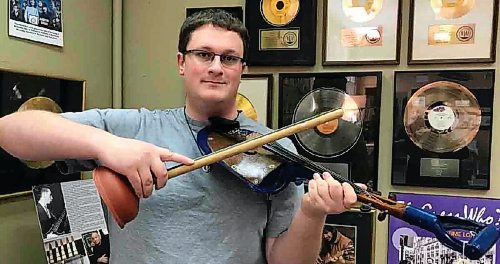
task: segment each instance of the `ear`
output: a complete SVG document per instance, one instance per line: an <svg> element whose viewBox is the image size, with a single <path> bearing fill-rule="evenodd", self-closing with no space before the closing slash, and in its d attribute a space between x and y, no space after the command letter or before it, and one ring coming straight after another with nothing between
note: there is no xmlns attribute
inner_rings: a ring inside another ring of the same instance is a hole
<svg viewBox="0 0 500 264"><path fill-rule="evenodd" d="M183 54L179 52L177 54L177 64L179 72L179 73L182 77L184 74L185 63L185 59L184 54Z"/></svg>
<svg viewBox="0 0 500 264"><path fill-rule="evenodd" d="M243 63L242 66L242 72L241 70L242 74L245 70L247 66L246 63Z"/></svg>

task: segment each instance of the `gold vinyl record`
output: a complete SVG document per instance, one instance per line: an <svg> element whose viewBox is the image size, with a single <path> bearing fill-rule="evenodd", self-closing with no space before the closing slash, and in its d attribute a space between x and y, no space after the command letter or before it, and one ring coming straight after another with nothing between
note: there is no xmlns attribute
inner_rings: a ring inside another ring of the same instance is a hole
<svg viewBox="0 0 500 264"><path fill-rule="evenodd" d="M475 137L479 129L481 121L481 112L479 103L473 94L465 87L458 83L447 81L437 81L426 85L417 90L411 97L407 103L404 113L403 121L406 132L412 142L421 149L437 153L455 152L467 146Z"/></svg>
<svg viewBox="0 0 500 264"><path fill-rule="evenodd" d="M431 6L435 14L445 19L456 19L461 17L465 15L474 8L475 0L431 0Z"/></svg>
<svg viewBox="0 0 500 264"><path fill-rule="evenodd" d="M26 101L18 108L18 112L30 110L41 110L48 111L61 114L62 110L58 104L50 98L41 96L30 98L30 99ZM31 169L43 169L48 167L52 165L55 161L31 161L19 159L24 163Z"/></svg>
<svg viewBox="0 0 500 264"><path fill-rule="evenodd" d="M383 4L383 0L342 0L342 8L345 15L353 21L358 23L362 23L367 22L375 18L380 12Z"/></svg>
<svg viewBox="0 0 500 264"><path fill-rule="evenodd" d="M236 99L237 110L241 110L247 117L255 121L257 121L257 113L255 108L248 98L240 93L238 93Z"/></svg>
<svg viewBox="0 0 500 264"><path fill-rule="evenodd" d="M297 15L299 11L300 5L299 0L261 0L260 8L262 16L263 16L267 23L276 26L283 26L288 24L293 21L293 20Z"/></svg>
<svg viewBox="0 0 500 264"><path fill-rule="evenodd" d="M343 91L335 88L319 88L311 91L300 100L294 112L293 119L294 123L316 115L328 110L342 108L345 114L339 119L327 122L311 129L295 134L295 137L300 145L308 152L313 155L320 157L335 157L344 154L350 150L360 138L363 126L361 113L354 99Z"/></svg>

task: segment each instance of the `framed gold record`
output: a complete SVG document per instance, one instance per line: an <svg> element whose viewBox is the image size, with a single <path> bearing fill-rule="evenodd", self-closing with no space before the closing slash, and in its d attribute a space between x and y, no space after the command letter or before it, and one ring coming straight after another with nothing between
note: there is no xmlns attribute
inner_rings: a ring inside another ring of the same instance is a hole
<svg viewBox="0 0 500 264"><path fill-rule="evenodd" d="M61 113L62 111L61 107L52 99L44 96L37 96L29 99L22 104L17 111L19 112L31 110L38 110L47 111L55 113ZM32 169L43 169L48 167L52 165L55 161L39 161L21 160L27 166Z"/></svg>
<svg viewBox="0 0 500 264"><path fill-rule="evenodd" d="M284 26L288 24L293 21L299 12L300 4L299 0L260 0L260 8L261 14L268 24L275 26Z"/></svg>
<svg viewBox="0 0 500 264"><path fill-rule="evenodd" d="M383 4L383 0L342 0L342 9L345 15L354 22L361 23L367 22L374 19L380 12Z"/></svg>
<svg viewBox="0 0 500 264"><path fill-rule="evenodd" d="M22 73L5 71L0 71L0 87L2 92L0 95L0 117L16 112L23 112L33 110L41 110L55 113L70 112L78 112L85 109L85 81L79 80L74 80L45 76L39 76L26 73ZM56 166L57 161L37 161L23 160L11 155L6 151L0 148L0 177L4 180L0 188L0 199L14 199L18 197L31 194L32 186L37 185L78 180L82 180L82 173L78 172L76 173L62 174Z"/></svg>
<svg viewBox="0 0 500 264"><path fill-rule="evenodd" d="M454 63L461 62L466 63L495 62L499 0L410 0L410 14L408 50L408 64L423 64Z"/></svg>
<svg viewBox="0 0 500 264"><path fill-rule="evenodd" d="M311 66L315 64L316 54L316 34L317 0L254 0L250 1L245 1L245 24L249 34L248 57L246 63L250 66Z"/></svg>
<svg viewBox="0 0 500 264"><path fill-rule="evenodd" d="M447 81L437 81L428 84L418 89L409 100L405 108L403 121L406 132L415 145L424 150L439 153L455 152L469 145L476 135L479 130L481 122L481 110L478 102L475 96L464 86L455 82Z"/></svg>
<svg viewBox="0 0 500 264"><path fill-rule="evenodd" d="M447 19L456 19L461 17L465 15L474 8L475 0L431 0L431 6L435 14L442 18Z"/></svg>

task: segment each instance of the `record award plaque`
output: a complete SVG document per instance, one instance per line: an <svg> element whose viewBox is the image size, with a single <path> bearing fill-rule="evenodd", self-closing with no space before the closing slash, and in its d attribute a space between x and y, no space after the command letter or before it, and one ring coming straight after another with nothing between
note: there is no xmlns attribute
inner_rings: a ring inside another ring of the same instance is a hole
<svg viewBox="0 0 500 264"><path fill-rule="evenodd" d="M78 112L84 110L85 90L85 81L71 80L4 71L0 71L0 117L16 112L32 110L38 110L47 111L55 113L68 112ZM39 161L35 161L19 159L11 155L0 147L0 176L3 180L0 190L0 198L10 198L30 194L32 186L43 184L76 180L82 179L82 173L72 173L64 176L58 169L53 160Z"/></svg>
<svg viewBox="0 0 500 264"><path fill-rule="evenodd" d="M378 152L381 76L380 72L362 72L358 73L322 73L280 74L279 79L279 126L282 127L300 121L329 110L341 108L344 112L343 116L339 119L327 122L316 127L296 134L291 138L300 154L319 164L332 170L348 180L367 184L374 189L377 189Z"/></svg>
<svg viewBox="0 0 500 264"><path fill-rule="evenodd" d="M314 65L316 53L316 0L254 0L252 1L246 1L245 10L245 25L247 28L250 36L249 49L247 61L248 66L257 65L262 66L266 65L279 66L308 65Z"/></svg>
<svg viewBox="0 0 500 264"><path fill-rule="evenodd" d="M437 71L415 72L395 72L395 107L393 147L392 183L396 185L405 185L481 189L489 189L491 134L491 126L493 95L494 70L476 70L474 71Z"/></svg>

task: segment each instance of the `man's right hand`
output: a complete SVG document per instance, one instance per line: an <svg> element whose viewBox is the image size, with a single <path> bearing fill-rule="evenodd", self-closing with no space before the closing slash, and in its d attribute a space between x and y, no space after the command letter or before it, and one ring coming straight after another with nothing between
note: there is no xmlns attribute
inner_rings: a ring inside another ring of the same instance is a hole
<svg viewBox="0 0 500 264"><path fill-rule="evenodd" d="M156 189L160 189L164 187L168 179L167 170L163 162L166 161L173 161L187 165L191 165L194 161L187 157L164 148L159 147L152 144L137 140L118 137L114 137L112 140L108 140L105 145L102 145L98 155L98 159L102 165L114 171L127 177L133 188L137 196L141 198L145 198L150 196L153 190L153 174L156 178Z"/></svg>

